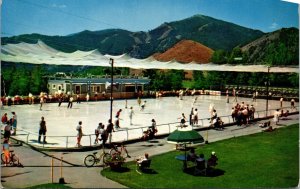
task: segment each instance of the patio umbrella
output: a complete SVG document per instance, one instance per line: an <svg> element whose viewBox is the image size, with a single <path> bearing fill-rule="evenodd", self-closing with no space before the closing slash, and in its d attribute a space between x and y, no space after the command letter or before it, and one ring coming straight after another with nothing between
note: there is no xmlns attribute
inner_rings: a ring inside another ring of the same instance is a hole
<svg viewBox="0 0 300 189"><path fill-rule="evenodd" d="M172 143L184 143L185 148L185 152L184 169L185 169L187 164L186 155L186 143L200 143L204 142L204 140L202 136L196 131L194 130L189 130L183 129L181 130L176 130L169 135L167 139L167 142Z"/></svg>
<svg viewBox="0 0 300 189"><path fill-rule="evenodd" d="M173 143L200 143L204 142L204 140L203 138L197 131L193 130L176 130L170 134L167 139L168 142Z"/></svg>

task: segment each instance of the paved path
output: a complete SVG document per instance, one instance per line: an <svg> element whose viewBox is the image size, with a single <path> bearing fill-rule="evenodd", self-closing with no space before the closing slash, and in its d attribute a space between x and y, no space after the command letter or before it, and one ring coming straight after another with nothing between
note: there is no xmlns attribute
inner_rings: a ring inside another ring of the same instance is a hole
<svg viewBox="0 0 300 189"><path fill-rule="evenodd" d="M12 148L19 155L24 166L24 168L14 167L1 167L1 182L3 187L10 188L22 188L37 184L51 183L51 154L57 158L63 157L64 162L63 165L63 176L68 185L74 188L125 188L125 186L110 180L100 175L100 171L103 167L98 167L88 168L84 167L83 162L84 157L92 152L49 152L36 151L25 145L21 146L14 145ZM174 150L174 144L170 144L166 142L166 138L165 138L155 140L155 142L140 142L129 144L128 143L127 148L130 152L131 158L127 159L129 161L133 160L137 157L147 152L152 156ZM216 141L243 135L248 135L254 133L261 132L262 128L258 127L259 121L246 127L231 126L227 127L222 131L212 130L204 131L200 131L200 133L205 139L208 132L208 139L210 143ZM296 123L299 123L299 114L289 116L286 120L280 120L280 126L273 126L277 128ZM54 171L54 182L58 183L60 176L60 161L54 159Z"/></svg>

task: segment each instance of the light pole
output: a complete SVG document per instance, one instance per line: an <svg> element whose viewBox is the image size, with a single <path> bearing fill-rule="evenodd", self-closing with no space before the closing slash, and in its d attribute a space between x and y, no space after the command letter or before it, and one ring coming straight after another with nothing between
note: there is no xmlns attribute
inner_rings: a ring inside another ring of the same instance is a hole
<svg viewBox="0 0 300 189"><path fill-rule="evenodd" d="M269 90L269 76L270 66L266 67L268 68L267 77L267 81L265 82L266 86L266 90L267 94L266 99L266 118L268 115L268 104Z"/></svg>
<svg viewBox="0 0 300 189"><path fill-rule="evenodd" d="M113 101L113 73L114 59L110 58L111 70L111 87L110 94L111 92L110 103L111 101L110 106L110 119L112 122L112 115Z"/></svg>

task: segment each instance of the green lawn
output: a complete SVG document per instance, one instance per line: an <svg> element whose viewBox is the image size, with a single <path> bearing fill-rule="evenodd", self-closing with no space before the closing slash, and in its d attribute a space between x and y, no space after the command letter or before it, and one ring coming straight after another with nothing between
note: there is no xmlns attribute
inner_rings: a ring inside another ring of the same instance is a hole
<svg viewBox="0 0 300 189"><path fill-rule="evenodd" d="M219 159L217 167L216 166L218 175L213 177L197 176L182 172L182 162L175 159L176 155L183 154L179 151L175 151L160 155L151 157L152 160L151 167L154 171L154 174L138 174L135 170L135 162L128 162L126 165L128 169L122 172L114 172L107 168L100 173L107 177L131 188L256 188L260 187L267 188L274 187L279 188L294 187L298 186L299 176L299 125L296 124L291 126L282 128L272 132L265 132L221 141L198 147L196 150L197 153L204 153L206 158L210 156L211 151L215 151Z"/></svg>
<svg viewBox="0 0 300 189"><path fill-rule="evenodd" d="M48 188L55 189L59 189L68 188L72 188L63 184L53 183L54 184L50 183L46 183L48 184L43 184L29 187L27 188L34 189Z"/></svg>

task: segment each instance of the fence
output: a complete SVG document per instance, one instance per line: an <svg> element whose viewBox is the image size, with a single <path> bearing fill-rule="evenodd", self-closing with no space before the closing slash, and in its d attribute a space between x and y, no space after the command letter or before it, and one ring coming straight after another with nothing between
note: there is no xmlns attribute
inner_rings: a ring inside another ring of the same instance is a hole
<svg viewBox="0 0 300 189"><path fill-rule="evenodd" d="M137 140L143 136L143 132L147 130L151 126L143 126L145 127L134 128L120 129L113 133L112 138L112 142L121 142L133 140ZM52 147L61 148L72 148L76 147L77 140L77 136L47 136L47 144L39 144L38 143L39 147L46 148ZM18 130L17 138L29 144L37 145L38 134L34 133L24 130ZM158 130L157 135L165 135L171 133L178 128L180 122L173 122L175 123L161 124L156 126ZM92 146L96 144L94 144L95 138L95 134L87 134L82 137L81 144L84 146ZM198 120L198 125L192 126L192 129L198 130L209 127L211 123L210 122L210 118L203 118ZM256 111L254 117L255 119L259 118L263 118L273 116L273 112L277 109L271 109L267 111ZM219 116L225 124L233 124L234 122L231 115L224 116ZM298 110L293 110L289 107L284 107L283 109L287 110L291 113L295 112Z"/></svg>

